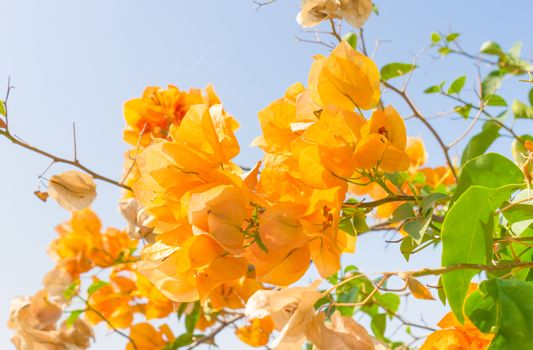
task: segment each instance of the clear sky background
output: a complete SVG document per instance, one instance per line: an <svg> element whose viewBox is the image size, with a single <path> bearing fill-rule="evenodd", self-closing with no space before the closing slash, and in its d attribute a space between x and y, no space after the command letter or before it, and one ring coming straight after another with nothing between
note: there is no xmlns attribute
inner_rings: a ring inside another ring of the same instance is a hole
<svg viewBox="0 0 533 350"><path fill-rule="evenodd" d="M2 39L0 61L0 96L10 75L16 88L9 101L10 123L13 132L31 144L67 157L72 155L72 123L76 122L78 133L78 155L80 160L96 171L116 179L120 178L123 152L127 149L121 139L123 102L142 93L144 86L174 84L184 88L205 86L209 82L213 83L225 106L242 124L238 134L242 147L239 164L252 164L262 156L259 151L246 147L259 132L256 116L258 111L283 94L286 87L297 81L305 82L313 54L326 52L324 47L296 42L294 36L306 37L295 21L299 5L298 0L281 0L256 12L252 0L152 0L0 0ZM380 65L393 61L410 62L413 55L428 46L430 31L462 32L461 43L466 50L476 52L484 40L493 39L508 49L517 39L525 42L524 56L530 57L532 48L533 28L531 21L533 1L462 0L430 1L425 0L395 1L377 0L381 16L372 16L366 27L367 40L372 51L375 39L383 40L375 58ZM57 236L53 227L69 218L69 214L52 202L42 204L33 194L39 183L37 177L48 165L49 161L10 144L0 138L0 224L2 240L0 258L0 349L14 348L9 342L11 332L6 327L10 300L18 295L32 294L41 288L41 278L54 265L46 252L47 244ZM422 60L409 88L427 117L452 108L445 99L415 93L433 84L467 74L466 96L472 92L477 67L472 62L456 57L441 61L433 51ZM386 246L382 234L368 234L359 239L357 254L343 258L346 264L356 264L367 272L407 268L396 246ZM124 223L115 209L121 191L104 183L99 183L99 196L93 206L106 226L124 227ZM445 312L435 303L419 301L409 303L409 316L419 322L421 311L425 311L425 320L433 325ZM432 165L442 164L442 158L432 139L416 121L409 121L408 134L426 137ZM94 349L108 350L123 348L123 340L100 327ZM449 142L467 126L467 121L435 121L438 128ZM502 94L526 100L527 88L510 78ZM430 251L414 258L411 266L438 266L438 253ZM228 334L220 341L221 348L245 348ZM508 153L510 139L501 139L493 149ZM394 103L404 115L408 114L406 107L386 93L385 101ZM462 143L452 154L460 157ZM56 166L50 173L62 171L64 167Z"/></svg>

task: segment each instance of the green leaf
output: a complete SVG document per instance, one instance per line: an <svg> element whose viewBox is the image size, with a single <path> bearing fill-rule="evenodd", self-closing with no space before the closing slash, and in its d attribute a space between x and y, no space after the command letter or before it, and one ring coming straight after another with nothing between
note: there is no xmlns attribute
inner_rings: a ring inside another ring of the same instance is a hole
<svg viewBox="0 0 533 350"><path fill-rule="evenodd" d="M528 96L529 102L531 107L532 105L533 107L533 88L531 89L530 90Z"/></svg>
<svg viewBox="0 0 533 350"><path fill-rule="evenodd" d="M448 89L448 94L459 94L463 88L465 84L466 80L466 76L463 75L452 82L452 83Z"/></svg>
<svg viewBox="0 0 533 350"><path fill-rule="evenodd" d="M402 63L394 62L396 63L391 63L386 65L382 67L381 72L381 77L384 81L401 76L408 73L416 68L417 68L417 66L412 64Z"/></svg>
<svg viewBox="0 0 533 350"><path fill-rule="evenodd" d="M533 344L531 337L533 330L533 295L533 283L517 280L492 279L481 283L478 290L469 297L465 305L465 313L474 324L484 333L492 332L496 334L490 345L489 350L506 350L510 349L533 350Z"/></svg>
<svg viewBox="0 0 533 350"><path fill-rule="evenodd" d="M199 302L195 302L194 308L192 312L186 315L185 322L185 327L187 332L192 334L195 328L195 327L200 315L200 306Z"/></svg>
<svg viewBox="0 0 533 350"><path fill-rule="evenodd" d="M349 32L345 35L344 35L342 39L348 43L353 49L357 50L357 36L356 34L352 32Z"/></svg>
<svg viewBox="0 0 533 350"><path fill-rule="evenodd" d="M350 235L355 237L357 234L357 232L354 226L352 219L349 217L345 217L341 219L339 223L339 229Z"/></svg>
<svg viewBox="0 0 533 350"><path fill-rule="evenodd" d="M451 33L446 36L446 41L448 42L452 42L456 40L460 35L460 33Z"/></svg>
<svg viewBox="0 0 533 350"><path fill-rule="evenodd" d="M472 105L468 104L467 105L457 106L454 108L455 112L456 112L464 118L466 119L469 117L472 107Z"/></svg>
<svg viewBox="0 0 533 350"><path fill-rule="evenodd" d="M404 231L406 231L413 240L418 244L420 244L428 227L431 220L431 214L421 217L407 223L403 227Z"/></svg>
<svg viewBox="0 0 533 350"><path fill-rule="evenodd" d="M109 282L99 280L94 282L88 287L87 292L89 296L97 291L103 287L109 285Z"/></svg>
<svg viewBox="0 0 533 350"><path fill-rule="evenodd" d="M379 16L379 9L375 3L372 3L372 12L377 16Z"/></svg>
<svg viewBox="0 0 533 350"><path fill-rule="evenodd" d="M442 240L442 266L451 266L459 264L489 264L492 256L492 237L494 229L494 219L493 212L505 202L517 189L517 185L510 185L497 188L493 188L478 186L472 186L464 192L450 209L446 216L442 226L441 236ZM443 286L452 311L458 320L464 322L462 309L471 279L480 271L472 269L461 269L448 272L442 276Z"/></svg>
<svg viewBox="0 0 533 350"><path fill-rule="evenodd" d="M499 131L501 127L496 123L489 120L484 123L481 132L472 137L469 141L462 154L461 160L461 164L463 165L470 160L481 155L485 153L495 140L500 136Z"/></svg>
<svg viewBox="0 0 533 350"><path fill-rule="evenodd" d="M501 86L503 78L504 75L498 70L490 72L483 80L482 83L482 95L483 99L485 99L490 95L494 94Z"/></svg>
<svg viewBox="0 0 533 350"><path fill-rule="evenodd" d="M413 240L409 235L402 240L400 247L400 251L408 263L410 256L412 252L416 246Z"/></svg>
<svg viewBox="0 0 533 350"><path fill-rule="evenodd" d="M7 112L6 114L6 109L5 102L2 100L0 100L0 115L6 116Z"/></svg>
<svg viewBox="0 0 533 350"><path fill-rule="evenodd" d="M508 105L506 101L500 96L495 94L491 94L485 98L485 104L488 106L498 106L507 107Z"/></svg>
<svg viewBox="0 0 533 350"><path fill-rule="evenodd" d="M455 193L453 194L450 205L451 205L470 187L475 185L493 188L498 188L509 184L519 185L524 183L524 178L520 169L509 159L499 154L493 153L489 153L473 159L468 162L463 166Z"/></svg>
<svg viewBox="0 0 533 350"><path fill-rule="evenodd" d="M533 119L533 107L528 106L524 103L521 102L517 100L514 100L511 108L514 116L514 118L521 119Z"/></svg>
<svg viewBox="0 0 533 350"><path fill-rule="evenodd" d="M438 49L439 54L441 54L443 56L447 56L451 51L451 49L447 47L442 47Z"/></svg>
<svg viewBox="0 0 533 350"><path fill-rule="evenodd" d="M387 312L396 313L398 310L401 302L400 298L397 294L393 293L385 293L383 294L375 294L375 298L379 304L379 306L386 310Z"/></svg>
<svg viewBox="0 0 533 350"><path fill-rule="evenodd" d="M429 87L423 91L424 93L428 94L437 93L441 92L445 83L445 80L438 85L434 85Z"/></svg>
<svg viewBox="0 0 533 350"><path fill-rule="evenodd" d="M192 344L193 340L193 334L191 333L184 333L180 335L175 339L175 340L167 344L166 345L163 350L176 350L182 347Z"/></svg>
<svg viewBox="0 0 533 350"><path fill-rule="evenodd" d="M509 51L509 55L510 55L515 58L520 58L521 53L523 45L523 43L519 41L517 42L515 42Z"/></svg>
<svg viewBox="0 0 533 350"><path fill-rule="evenodd" d="M403 221L407 219L415 218L415 214L412 203L404 203L395 209L392 215L391 222L399 222Z"/></svg>
<svg viewBox="0 0 533 350"><path fill-rule="evenodd" d="M66 300L69 301L77 294L77 290L79 285L79 281L76 281L72 283L63 291L63 295Z"/></svg>
<svg viewBox="0 0 533 350"><path fill-rule="evenodd" d="M81 309L79 310L77 310L71 311L68 317L65 322L67 328L73 327L72 326L76 321L79 317L85 310Z"/></svg>
<svg viewBox="0 0 533 350"><path fill-rule="evenodd" d="M504 54L503 50L501 49L500 45L495 42L491 41L486 41L488 42L483 43L480 49L480 52L485 54L492 55L500 56Z"/></svg>
<svg viewBox="0 0 533 350"><path fill-rule="evenodd" d="M439 43L441 40L442 39L440 34L436 32L432 32L431 34L431 38L432 46L433 46Z"/></svg>
<svg viewBox="0 0 533 350"><path fill-rule="evenodd" d="M380 313L375 315L374 315L371 320L371 328L375 336L379 339L383 339L384 338L384 334L386 327L386 314Z"/></svg>

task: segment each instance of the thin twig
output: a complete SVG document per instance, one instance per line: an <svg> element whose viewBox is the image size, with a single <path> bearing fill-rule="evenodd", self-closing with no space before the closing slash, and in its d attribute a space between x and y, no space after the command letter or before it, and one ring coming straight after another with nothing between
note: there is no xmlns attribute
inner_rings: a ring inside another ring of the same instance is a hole
<svg viewBox="0 0 533 350"><path fill-rule="evenodd" d="M246 315L242 314L228 321L224 321L216 328L209 334L193 342L186 350L190 350L194 349L200 345L211 341L214 341L215 336L229 326L244 318L245 316Z"/></svg>
<svg viewBox="0 0 533 350"><path fill-rule="evenodd" d="M135 350L139 349L138 348L135 342L130 336L118 329L101 313L90 305L90 303L86 299L79 295L77 295L78 298L82 300L85 304L88 310L94 313L106 323L109 327L113 329L114 332L127 339Z"/></svg>
<svg viewBox="0 0 533 350"><path fill-rule="evenodd" d="M93 171L86 166L77 161L72 160L63 158L50 153L40 149L18 139L12 135L6 130L0 130L0 136L3 136L8 139L13 143L28 150L46 157L50 159L55 163L61 163L70 165L79 169L85 172L90 175L94 178L111 184L116 186L121 187L127 190L132 191L130 187L108 177L102 175Z"/></svg>

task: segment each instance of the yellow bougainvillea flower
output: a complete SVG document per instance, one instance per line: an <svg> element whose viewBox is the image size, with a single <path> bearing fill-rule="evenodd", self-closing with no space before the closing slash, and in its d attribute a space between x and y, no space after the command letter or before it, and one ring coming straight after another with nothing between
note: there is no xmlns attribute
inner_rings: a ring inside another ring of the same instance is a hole
<svg viewBox="0 0 533 350"><path fill-rule="evenodd" d="M420 350L446 350L450 349L459 350L484 350L488 349L495 334L484 334L464 315L465 322L462 324L457 320L453 312L448 312L437 325L442 328L429 335ZM470 283L467 297L479 287L476 283Z"/></svg>
<svg viewBox="0 0 533 350"><path fill-rule="evenodd" d="M340 18L344 19L353 26L357 28L361 28L372 12L372 2L369 0L302 0L301 12L297 15L297 22L304 27L312 27L327 19Z"/></svg>
<svg viewBox="0 0 533 350"><path fill-rule="evenodd" d="M90 295L88 302L95 311L87 310L85 315L89 322L95 325L104 321L100 315L103 315L112 326L116 328L125 328L129 327L133 320L134 309L130 304L134 298L133 293L135 289L135 282L126 277L112 273L110 276L110 283L100 288ZM99 281L95 276L93 282Z"/></svg>
<svg viewBox="0 0 533 350"><path fill-rule="evenodd" d="M309 89L313 100L320 106L334 105L347 110L353 110L357 108L365 110L373 108L377 105L380 99L380 78L378 68L372 60L364 55L356 51L346 42L342 41L331 53L329 57L317 56L311 67L308 82Z"/></svg>
<svg viewBox="0 0 533 350"><path fill-rule="evenodd" d="M141 298L146 298L146 303L142 306L143 313L147 320L158 318L163 318L169 315L174 309L174 303L164 295L144 276L138 273L137 272L135 283L136 290L135 290L133 296Z"/></svg>
<svg viewBox="0 0 533 350"><path fill-rule="evenodd" d="M135 344L135 348L131 342L126 345L126 350L161 350L168 344L175 339L173 334L167 324L165 324L156 329L149 323L137 323L131 327L129 336Z"/></svg>
<svg viewBox="0 0 533 350"><path fill-rule="evenodd" d="M350 236L346 233L338 228L338 224L340 219L340 210L345 190L338 187L334 187L326 190L314 190L309 200L309 204L305 213L300 217L300 221L310 239L309 245L311 257L321 276L325 278L336 272L340 267L340 256L342 252L353 252L355 248L355 237Z"/></svg>
<svg viewBox="0 0 533 350"><path fill-rule="evenodd" d="M239 153L240 148L234 133L239 126L236 120L224 112L221 105L215 105L211 107L207 105L195 105L190 108L179 126L172 125L169 132L173 142L164 144L169 147L169 151L174 159L187 170L195 170L203 168L216 168L221 164L228 164Z"/></svg>
<svg viewBox="0 0 533 350"><path fill-rule="evenodd" d="M306 287L296 287L283 289L279 291L267 290L261 290L257 292L249 299L245 309L246 316L251 319L259 319L267 317L271 317L274 323L274 328L280 333L277 339L273 342L272 347L282 349L299 349L305 341L304 330L313 319L315 312L313 306L320 297L321 293L317 289L321 282L318 280Z"/></svg>
<svg viewBox="0 0 533 350"><path fill-rule="evenodd" d="M355 151L355 163L357 168L368 169L378 166L386 172L403 171L408 169L410 162L409 158L405 151L407 139L405 125L402 119L393 107L389 106L384 110L376 110L367 124L363 126L361 131L363 136Z"/></svg>
<svg viewBox="0 0 533 350"><path fill-rule="evenodd" d="M100 240L101 222L94 212L89 209L83 209L85 210L73 212L72 217L70 221L55 228L60 237L51 242L49 248L49 252L53 259L68 272L74 279L78 278L81 273L88 271L94 266L94 262L90 258L93 247L100 245Z"/></svg>
<svg viewBox="0 0 533 350"><path fill-rule="evenodd" d="M134 262L135 260L132 256L132 252L137 246L137 241L130 238L126 232L111 228L108 228L102 235L101 230L102 228L100 220L94 212L87 208L83 210L73 212L71 220L67 223L58 226L56 229L60 236L50 244L49 252L55 261L75 279L82 273L86 272L96 266L105 267L111 266L119 262Z"/></svg>
<svg viewBox="0 0 533 350"><path fill-rule="evenodd" d="M210 292L225 282L237 280L247 272L247 264L245 258L226 256L224 248L210 236L204 234L191 237L180 247L171 247L159 242L144 249L143 254L143 259L139 267L139 271L148 277L157 288L168 298L177 302L190 302L198 300L207 301Z"/></svg>
<svg viewBox="0 0 533 350"><path fill-rule="evenodd" d="M299 280L305 273L309 267L310 263L310 254L308 245L304 245L298 248L294 248L288 251L284 249L280 250L271 250L265 251L260 248L256 243L246 249L246 257L249 263L255 267L258 280L262 282L280 286L287 286Z"/></svg>
<svg viewBox="0 0 533 350"><path fill-rule="evenodd" d="M326 322L326 315L322 313L317 314L308 325L305 330L305 337L313 344L313 348L317 350L341 350L346 349L369 350L375 350L374 341L367 331L351 317L345 316L341 316L337 310L331 317L330 322Z"/></svg>
<svg viewBox="0 0 533 350"><path fill-rule="evenodd" d="M244 238L241 228L246 214L246 209L248 201L242 190L236 186L224 185L213 186L209 185L195 190L191 195L188 204L188 221L193 227L194 234L210 234L216 240L226 249L233 252L238 252L242 249Z"/></svg>
<svg viewBox="0 0 533 350"><path fill-rule="evenodd" d="M269 342L270 335L274 329L274 324L270 316L262 318L257 318L250 320L250 324L245 326L240 327L236 329L235 333L240 340L249 345L253 347L257 347L264 346Z"/></svg>
<svg viewBox="0 0 533 350"><path fill-rule="evenodd" d="M124 108L124 114L127 125L124 135L124 140L135 147L139 144L143 147L147 146L153 138L166 138L170 125L180 123L184 116L192 105L200 104L215 105L221 102L211 85L207 86L205 93L198 89L192 89L188 91L182 91L175 86L169 85L167 89L156 87L150 87L146 88L141 98L132 99L125 103Z"/></svg>
<svg viewBox="0 0 533 350"><path fill-rule="evenodd" d="M320 114L320 119L308 127L304 132L301 137L303 141L317 145L319 150L320 162L327 169L337 175L346 178L351 176L355 170L354 163L354 151L361 136L361 128L366 122L364 118L355 112L339 109L332 106L326 106ZM304 168L301 172L305 172Z"/></svg>
<svg viewBox="0 0 533 350"><path fill-rule="evenodd" d="M49 181L48 188L48 193L59 205L68 210L71 211L81 210L90 206L96 197L96 185L91 175L72 170L60 174L52 176Z"/></svg>
<svg viewBox="0 0 533 350"><path fill-rule="evenodd" d="M472 350L487 350L495 334L484 334L471 323L471 321L466 318L464 324L461 324L455 317L451 311L438 323L438 326L443 329L436 331L429 336L421 347L421 350L445 350L454 349L461 350L465 349Z"/></svg>
<svg viewBox="0 0 533 350"><path fill-rule="evenodd" d="M407 140L405 151L409 158L411 167L414 169L418 169L421 166L427 162L428 156L422 139L415 137L408 137Z"/></svg>

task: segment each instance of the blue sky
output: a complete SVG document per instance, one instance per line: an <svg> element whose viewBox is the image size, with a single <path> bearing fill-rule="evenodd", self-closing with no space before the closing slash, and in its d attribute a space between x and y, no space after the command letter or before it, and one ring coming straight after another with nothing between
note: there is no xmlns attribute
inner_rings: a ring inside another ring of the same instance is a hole
<svg viewBox="0 0 533 350"><path fill-rule="evenodd" d="M313 54L325 53L324 47L296 42L295 36L306 37L295 22L299 1L283 0L257 11L251 0L212 1L158 0L91 0L1 0L2 54L0 58L0 88L10 75L16 88L10 99L10 122L13 132L28 142L66 157L72 154L71 128L74 121L78 128L78 157L93 169L114 178L120 178L122 155L127 146L121 142L123 101L142 94L144 86L174 84L184 88L205 86L209 82L213 83L225 106L242 124L238 134L242 147L239 164L252 164L262 156L259 151L246 147L259 132L256 116L258 111L283 94L286 87L297 81L305 82ZM466 50L475 52L485 40L493 39L507 49L517 40L525 41L524 54L528 58L532 52L533 28L530 24L533 2L521 1L452 0L444 1L379 1L380 16L371 18L366 27L366 36L371 49L376 39L383 40L375 58L379 65L393 61L410 62L413 55L428 46L430 31L461 32L461 43ZM42 276L54 265L46 252L47 245L55 236L54 227L70 216L53 202L43 204L32 195L38 184L37 176L49 165L47 160L17 148L0 139L2 166L0 173L0 218L3 239L0 257L0 348L9 349L10 332L5 325L10 300L17 295L32 294L40 288ZM471 95L477 68L473 62L455 57L442 61L432 52L423 58L409 88L427 117L454 106L441 98L423 95L418 92L435 83L467 74L466 96ZM395 246L386 247L380 234L360 238L356 255L344 258L346 263L357 264L367 271L395 270L406 267ZM121 193L115 188L100 182L99 196L93 206L107 226L124 226L114 207ZM430 137L416 121L409 121L408 134L426 137L432 165L442 163L442 158ZM437 120L435 125L449 141L468 125L465 121ZM409 305L409 314L418 321L421 310L436 307L425 319L431 323L439 319L443 312L433 304L418 302ZM121 349L122 340L100 328L95 349ZM526 99L527 89L511 78L501 95ZM437 255L430 252L413 259L413 266L438 265ZM502 138L494 149L508 154L510 140ZM406 115L406 107L386 93L385 99ZM233 342L225 335L222 349ZM458 157L464 144L460 144L453 155ZM51 173L65 169L57 165Z"/></svg>

